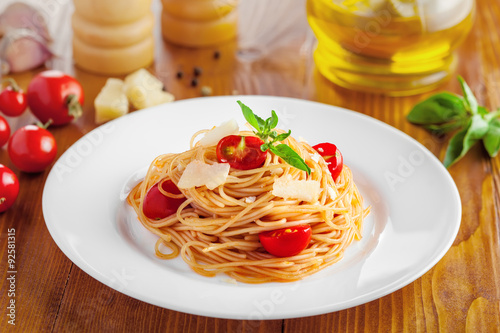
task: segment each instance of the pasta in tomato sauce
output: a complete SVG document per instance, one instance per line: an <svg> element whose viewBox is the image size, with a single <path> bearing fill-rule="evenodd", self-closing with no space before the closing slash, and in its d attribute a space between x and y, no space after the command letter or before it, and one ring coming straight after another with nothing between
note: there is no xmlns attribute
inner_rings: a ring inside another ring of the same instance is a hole
<svg viewBox="0 0 500 333"><path fill-rule="evenodd" d="M331 265L342 259L345 250L353 241L361 238L363 221L371 207L363 208L363 199L356 186L350 169L344 165L339 177L334 181L323 158L307 142L300 142L291 137L283 141L303 158L311 170L309 174L286 163L278 156L268 152L263 166L248 170L230 169L224 183L212 189L204 185L180 189L181 194L163 193L168 196L185 199L174 214L161 219L149 219L143 212L144 201L149 190L156 184L168 180L177 185L188 165L195 160L211 166L218 163L215 145L202 145L194 139L200 132L191 139L191 148L185 152L158 156L151 164L145 178L128 194L128 202L134 209L145 228L159 237L155 247L156 255L163 259L172 259L179 256L197 273L206 276L214 276L221 272L238 281L248 283L283 282L299 280ZM308 246L298 254L288 257L277 257L265 251L259 240L259 234L266 231L293 227L300 225L310 225L312 233ZM320 192L312 203L299 198L286 198L273 194L273 187L278 179L313 181L319 184ZM255 135L247 130L237 134L244 136Z"/></svg>

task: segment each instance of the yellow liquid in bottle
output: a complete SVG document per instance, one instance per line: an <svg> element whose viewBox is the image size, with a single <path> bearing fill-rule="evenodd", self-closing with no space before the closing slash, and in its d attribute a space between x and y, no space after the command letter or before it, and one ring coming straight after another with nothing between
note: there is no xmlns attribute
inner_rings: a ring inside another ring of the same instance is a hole
<svg viewBox="0 0 500 333"><path fill-rule="evenodd" d="M456 62L454 51L463 40L472 27L475 7L473 0L384 0L307 0L307 12L309 23L318 40L318 44L314 54L315 62L319 71L329 80L346 88L390 95L409 95L423 92L433 89L447 79L455 70Z"/></svg>

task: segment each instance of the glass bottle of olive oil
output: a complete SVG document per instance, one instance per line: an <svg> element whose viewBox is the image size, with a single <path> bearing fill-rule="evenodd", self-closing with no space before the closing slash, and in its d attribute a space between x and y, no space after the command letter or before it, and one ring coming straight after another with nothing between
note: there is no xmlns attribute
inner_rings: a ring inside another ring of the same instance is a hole
<svg viewBox="0 0 500 333"><path fill-rule="evenodd" d="M419 93L433 89L447 79L454 72L456 64L455 49L464 39L472 27L475 9L474 0L307 0L307 14L309 23L317 38L318 42L314 57L317 68L325 77L336 84L351 89L394 95L407 95Z"/></svg>

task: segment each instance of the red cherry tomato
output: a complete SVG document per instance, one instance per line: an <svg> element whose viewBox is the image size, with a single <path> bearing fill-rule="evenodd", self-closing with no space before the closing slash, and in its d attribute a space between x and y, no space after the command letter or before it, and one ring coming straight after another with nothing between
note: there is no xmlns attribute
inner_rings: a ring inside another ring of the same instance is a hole
<svg viewBox="0 0 500 333"><path fill-rule="evenodd" d="M285 257L297 255L306 248L310 241L312 233L311 227L308 225L299 225L299 226L263 232L259 233L259 240L267 252L278 257Z"/></svg>
<svg viewBox="0 0 500 333"><path fill-rule="evenodd" d="M7 143L9 139L11 130L10 131L10 127L7 121L1 115L0 117L0 147L1 147Z"/></svg>
<svg viewBox="0 0 500 333"><path fill-rule="evenodd" d="M10 84L0 93L0 111L8 116L15 117L19 116L26 110L27 106L27 99L26 95L17 85L14 81L9 79Z"/></svg>
<svg viewBox="0 0 500 333"><path fill-rule="evenodd" d="M185 198L174 198L166 196L162 193L158 187L160 182L159 182L152 186L146 195L143 205L143 212L146 217L157 220L162 219L175 213L180 205L185 201ZM173 194L181 194L181 192L173 182L169 179L162 182L161 188L166 192Z"/></svg>
<svg viewBox="0 0 500 333"><path fill-rule="evenodd" d="M82 111L81 105L83 105L84 97L82 86L76 79L62 72L55 70L49 70L40 73L33 78L28 87L27 92L27 98L28 104L32 112L42 123L47 123L50 119L52 124L56 125L60 125L68 123L81 115Z"/></svg>
<svg viewBox="0 0 500 333"><path fill-rule="evenodd" d="M45 129L35 125L27 125L14 132L9 141L8 146L8 154L13 164L21 170L25 172L41 172L55 160L57 153L57 147L56 142L52 134Z"/></svg>
<svg viewBox="0 0 500 333"><path fill-rule="evenodd" d="M216 149L218 161L222 163L229 163L231 167L241 170L247 170L257 168L263 165L267 156L267 152L263 152L260 148L264 143L260 138L252 136L229 135L221 139L218 144Z"/></svg>
<svg viewBox="0 0 500 333"><path fill-rule="evenodd" d="M342 155L335 145L330 143L321 143L312 147L324 158L327 163L330 172L334 181L336 181L340 174L343 168L343 159Z"/></svg>
<svg viewBox="0 0 500 333"><path fill-rule="evenodd" d="M16 199L18 195L19 191L19 184L18 179L14 173L8 168L1 164L0 165L0 213L5 211L12 206Z"/></svg>

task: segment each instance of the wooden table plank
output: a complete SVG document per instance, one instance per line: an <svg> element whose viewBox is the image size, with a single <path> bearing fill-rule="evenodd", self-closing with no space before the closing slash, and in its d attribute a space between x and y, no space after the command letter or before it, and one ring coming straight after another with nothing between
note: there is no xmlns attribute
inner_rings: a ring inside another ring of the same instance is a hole
<svg viewBox="0 0 500 333"><path fill-rule="evenodd" d="M126 275L122 276L122 281L118 278L114 290L105 286L75 266L73 266L63 300L59 311L54 329L55 332L66 331L74 332L83 331L108 332L117 331L151 332L159 330L167 332L281 332L282 320L254 321L227 320L200 316L195 316L150 305L120 293L126 286Z"/></svg>

